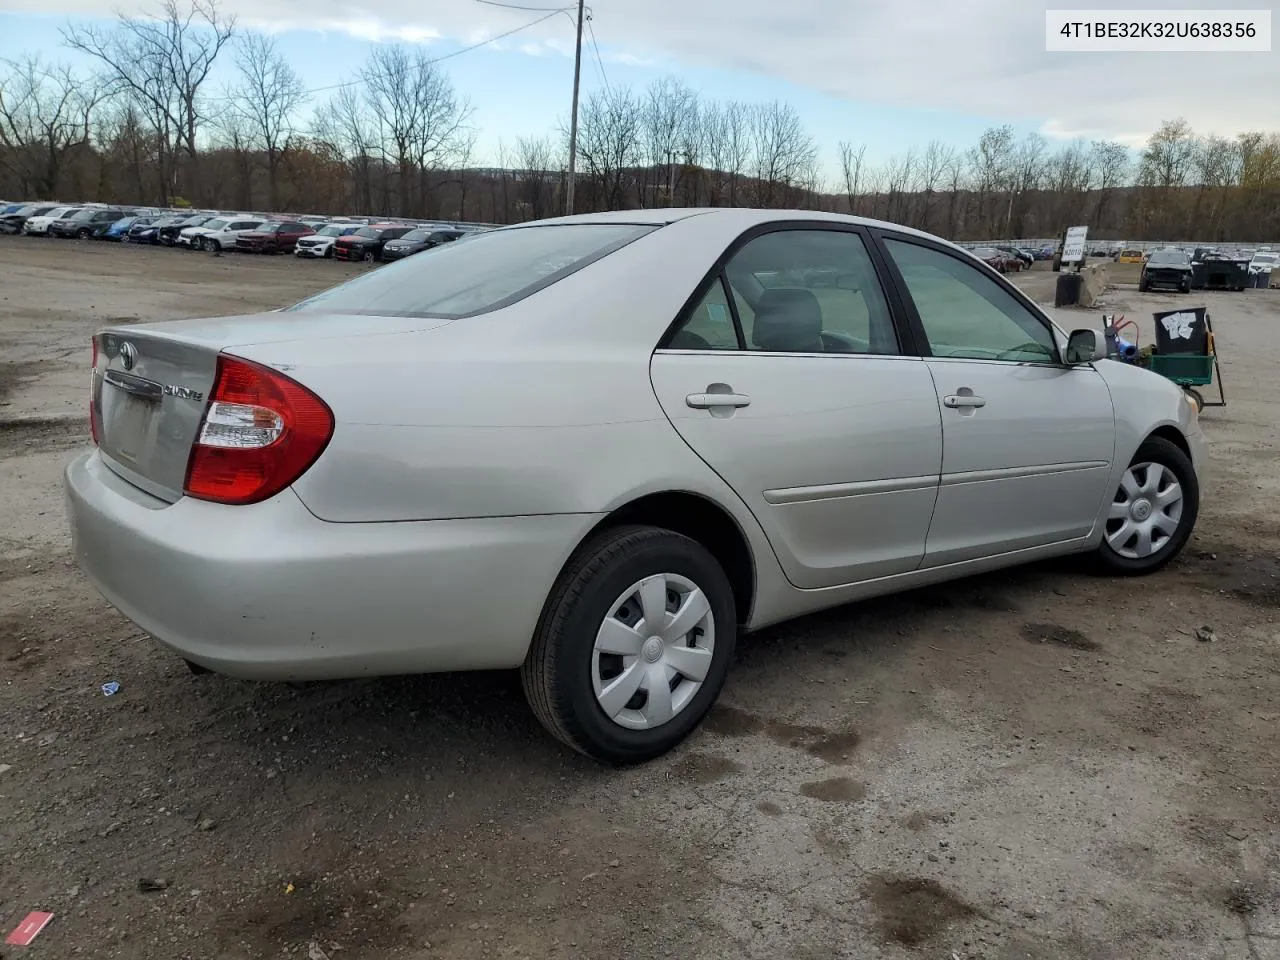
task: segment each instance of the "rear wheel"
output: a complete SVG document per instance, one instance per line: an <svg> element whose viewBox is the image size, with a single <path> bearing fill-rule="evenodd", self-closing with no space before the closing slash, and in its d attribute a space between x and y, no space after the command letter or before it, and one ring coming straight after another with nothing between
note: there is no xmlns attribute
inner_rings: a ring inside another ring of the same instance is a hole
<svg viewBox="0 0 1280 960"><path fill-rule="evenodd" d="M1193 465L1185 452L1169 440L1152 436L1141 445L1124 474L1109 506L1103 540L1097 550L1097 560L1104 571L1119 575L1142 575L1155 572L1167 564L1183 549L1193 530L1198 514L1199 487Z"/></svg>
<svg viewBox="0 0 1280 960"><path fill-rule="evenodd" d="M665 753L686 737L704 717L722 688L736 641L737 627L732 588L719 563L700 543L673 532L649 526L628 526L606 531L583 546L572 559L551 592L521 673L526 697L540 722L565 744L600 761L619 764L641 763Z"/></svg>
<svg viewBox="0 0 1280 960"><path fill-rule="evenodd" d="M76 232L76 237L81 240L87 240L91 235L91 231L86 228L81 228Z"/></svg>

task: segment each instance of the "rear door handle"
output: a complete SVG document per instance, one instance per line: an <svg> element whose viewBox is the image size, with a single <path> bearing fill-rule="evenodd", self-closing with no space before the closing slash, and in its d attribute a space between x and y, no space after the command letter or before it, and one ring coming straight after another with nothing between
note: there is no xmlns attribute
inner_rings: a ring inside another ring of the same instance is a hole
<svg viewBox="0 0 1280 960"><path fill-rule="evenodd" d="M686 402L689 407L697 409L709 409L719 407L732 407L739 408L749 406L750 398L745 395L733 393L696 393L687 395Z"/></svg>
<svg viewBox="0 0 1280 960"><path fill-rule="evenodd" d="M985 406L986 402L985 398L971 395L949 395L944 397L943 402L944 406L955 409L968 408L977 408Z"/></svg>

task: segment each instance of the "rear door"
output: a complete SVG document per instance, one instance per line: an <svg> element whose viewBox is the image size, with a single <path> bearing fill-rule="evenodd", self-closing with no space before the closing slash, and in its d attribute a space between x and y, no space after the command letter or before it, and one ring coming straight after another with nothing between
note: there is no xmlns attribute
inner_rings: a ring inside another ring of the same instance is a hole
<svg viewBox="0 0 1280 960"><path fill-rule="evenodd" d="M690 447L732 487L758 518L791 582L801 588L821 588L909 571L920 565L936 494L942 454L939 409L925 361L906 355L865 234L860 229L809 222L750 232L732 248L722 267L705 281L651 360L651 380L664 411Z"/></svg>
<svg viewBox="0 0 1280 960"><path fill-rule="evenodd" d="M904 303L934 382L942 425L943 451L940 487L923 565L934 566L1080 538L1089 534L1101 510L1115 448L1114 410L1107 385L1091 366L1064 366L1050 323L1007 284L963 254L923 239L880 232L889 267L904 291Z"/></svg>

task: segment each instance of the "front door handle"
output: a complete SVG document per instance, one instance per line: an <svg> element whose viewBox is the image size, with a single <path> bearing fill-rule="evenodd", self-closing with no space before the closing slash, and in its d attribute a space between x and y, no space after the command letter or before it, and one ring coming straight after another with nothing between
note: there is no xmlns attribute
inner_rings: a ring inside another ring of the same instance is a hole
<svg viewBox="0 0 1280 960"><path fill-rule="evenodd" d="M710 409L720 407L730 407L739 408L749 406L750 398L745 395L733 393L696 393L686 396L686 402L689 407L696 409Z"/></svg>
<svg viewBox="0 0 1280 960"><path fill-rule="evenodd" d="M972 395L949 395L944 397L943 402L944 406L954 409L971 408L979 408L985 406L986 402L985 398Z"/></svg>

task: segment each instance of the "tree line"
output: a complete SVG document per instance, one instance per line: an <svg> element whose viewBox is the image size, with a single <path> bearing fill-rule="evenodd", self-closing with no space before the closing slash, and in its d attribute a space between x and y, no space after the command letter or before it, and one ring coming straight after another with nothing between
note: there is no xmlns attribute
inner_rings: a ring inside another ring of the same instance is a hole
<svg viewBox="0 0 1280 960"><path fill-rule="evenodd" d="M79 69L37 54L0 64L0 196L314 213L369 214L507 223L556 215L564 211L568 146L567 123L541 136L502 142L484 164L478 156L474 110L443 68L420 47L376 45L350 80L323 91L309 91L271 37L238 27L212 0L163 0L154 17L120 16L110 25L66 26L62 40L94 69ZM1164 122L1140 151L1107 139L1052 144L1040 134L1017 135L1011 126L992 127L968 149L935 140L873 164L868 143L840 140L837 169L823 172L820 145L790 104L710 100L674 78L662 78L639 91L608 84L584 97L580 109L575 207L578 212L665 206L748 206L819 209L887 219L960 240L1053 236L1072 224L1089 224L1092 236L1142 240L1177 239L1260 241L1280 238L1280 134L1258 131L1227 138L1199 135L1182 119ZM230 60L232 81L216 87L209 78L222 60Z"/></svg>

